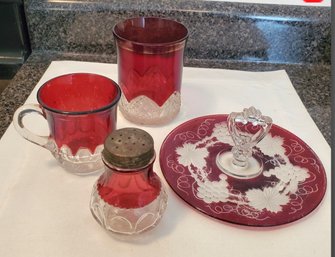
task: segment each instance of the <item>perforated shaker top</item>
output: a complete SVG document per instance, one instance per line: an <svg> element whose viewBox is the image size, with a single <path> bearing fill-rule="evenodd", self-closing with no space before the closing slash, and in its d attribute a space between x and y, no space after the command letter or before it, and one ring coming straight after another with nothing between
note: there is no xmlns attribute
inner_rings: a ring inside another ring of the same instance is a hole
<svg viewBox="0 0 335 257"><path fill-rule="evenodd" d="M106 139L104 145L104 149L102 152L102 154L104 161L113 166L124 169L134 169L144 167L150 163L153 158L155 154L154 147L154 143L153 139L150 134L145 131L141 129L135 128L122 128L111 133Z"/></svg>

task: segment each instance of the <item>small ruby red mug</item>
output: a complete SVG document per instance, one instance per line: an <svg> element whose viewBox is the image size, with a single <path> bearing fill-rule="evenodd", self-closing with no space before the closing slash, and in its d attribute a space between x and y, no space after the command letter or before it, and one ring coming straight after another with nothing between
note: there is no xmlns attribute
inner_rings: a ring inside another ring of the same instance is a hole
<svg viewBox="0 0 335 257"><path fill-rule="evenodd" d="M97 171L103 168L103 164L101 160L101 153L104 141L108 134L116 129L117 113L117 105L121 95L121 91L117 83L110 79L101 75L86 73L74 73L60 76L52 79L43 84L39 89L37 93L37 99L39 104L27 104L20 107L16 110L13 119L13 123L19 134L29 141L48 149L65 169L73 173L80 174L86 174ZM37 135L25 127L23 120L24 116L30 114L37 114L43 116L48 122L50 132L50 136L41 136Z"/></svg>

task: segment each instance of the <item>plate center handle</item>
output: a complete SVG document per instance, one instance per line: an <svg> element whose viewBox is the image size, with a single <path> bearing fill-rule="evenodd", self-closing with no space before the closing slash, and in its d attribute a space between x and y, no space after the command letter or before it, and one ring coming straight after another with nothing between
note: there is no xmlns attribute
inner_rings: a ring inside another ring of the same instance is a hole
<svg viewBox="0 0 335 257"><path fill-rule="evenodd" d="M234 177L243 178L249 178L257 176L262 172L263 168L262 164L252 156L253 149L268 133L272 125L272 120L269 116L264 116L259 110L252 106L248 108L244 108L242 112L231 112L227 120L229 133L235 145L232 148L231 152L219 153L216 160L218 167L224 172Z"/></svg>

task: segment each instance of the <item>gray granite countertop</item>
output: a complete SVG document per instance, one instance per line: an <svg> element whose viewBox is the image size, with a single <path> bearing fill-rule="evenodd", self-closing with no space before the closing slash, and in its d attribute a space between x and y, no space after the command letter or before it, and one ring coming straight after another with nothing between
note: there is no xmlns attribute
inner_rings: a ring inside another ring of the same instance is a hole
<svg viewBox="0 0 335 257"><path fill-rule="evenodd" d="M331 13L330 8L280 5L257 4L215 1L183 0L161 0L157 1L145 0L103 0L83 0L63 1L25 0L25 7L31 43L33 50L68 52L96 54L115 54L115 50L112 30L114 25L124 19L139 16L153 16L169 18L183 23L189 29L189 36L185 56L194 59L214 59L248 61L259 61L275 63L330 63L330 53Z"/></svg>
<svg viewBox="0 0 335 257"><path fill-rule="evenodd" d="M245 62L227 61L211 59L198 59L185 59L185 66L216 68L256 71L268 71L272 70L285 69L289 76L297 92L308 111L329 144L331 141L331 131L330 127L331 113L330 89L331 69L330 65L326 64L278 64L255 62ZM23 104L37 83L53 60L70 60L115 63L117 59L113 55L100 55L78 54L59 52L35 51L32 54L16 75L8 87L4 90L0 96L0 118L1 122L0 129L0 136L2 137L12 119L13 113L19 106Z"/></svg>

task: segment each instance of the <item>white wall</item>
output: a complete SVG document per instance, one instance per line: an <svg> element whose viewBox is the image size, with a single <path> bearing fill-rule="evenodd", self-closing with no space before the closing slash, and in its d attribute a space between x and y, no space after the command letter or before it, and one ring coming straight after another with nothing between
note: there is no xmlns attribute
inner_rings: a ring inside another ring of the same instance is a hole
<svg viewBox="0 0 335 257"><path fill-rule="evenodd" d="M308 3L303 0L213 0L215 1L234 2L254 3L263 4L270 4L287 5L291 5L310 6L323 6L330 7L331 5L331 0L323 0L322 2L318 3Z"/></svg>

